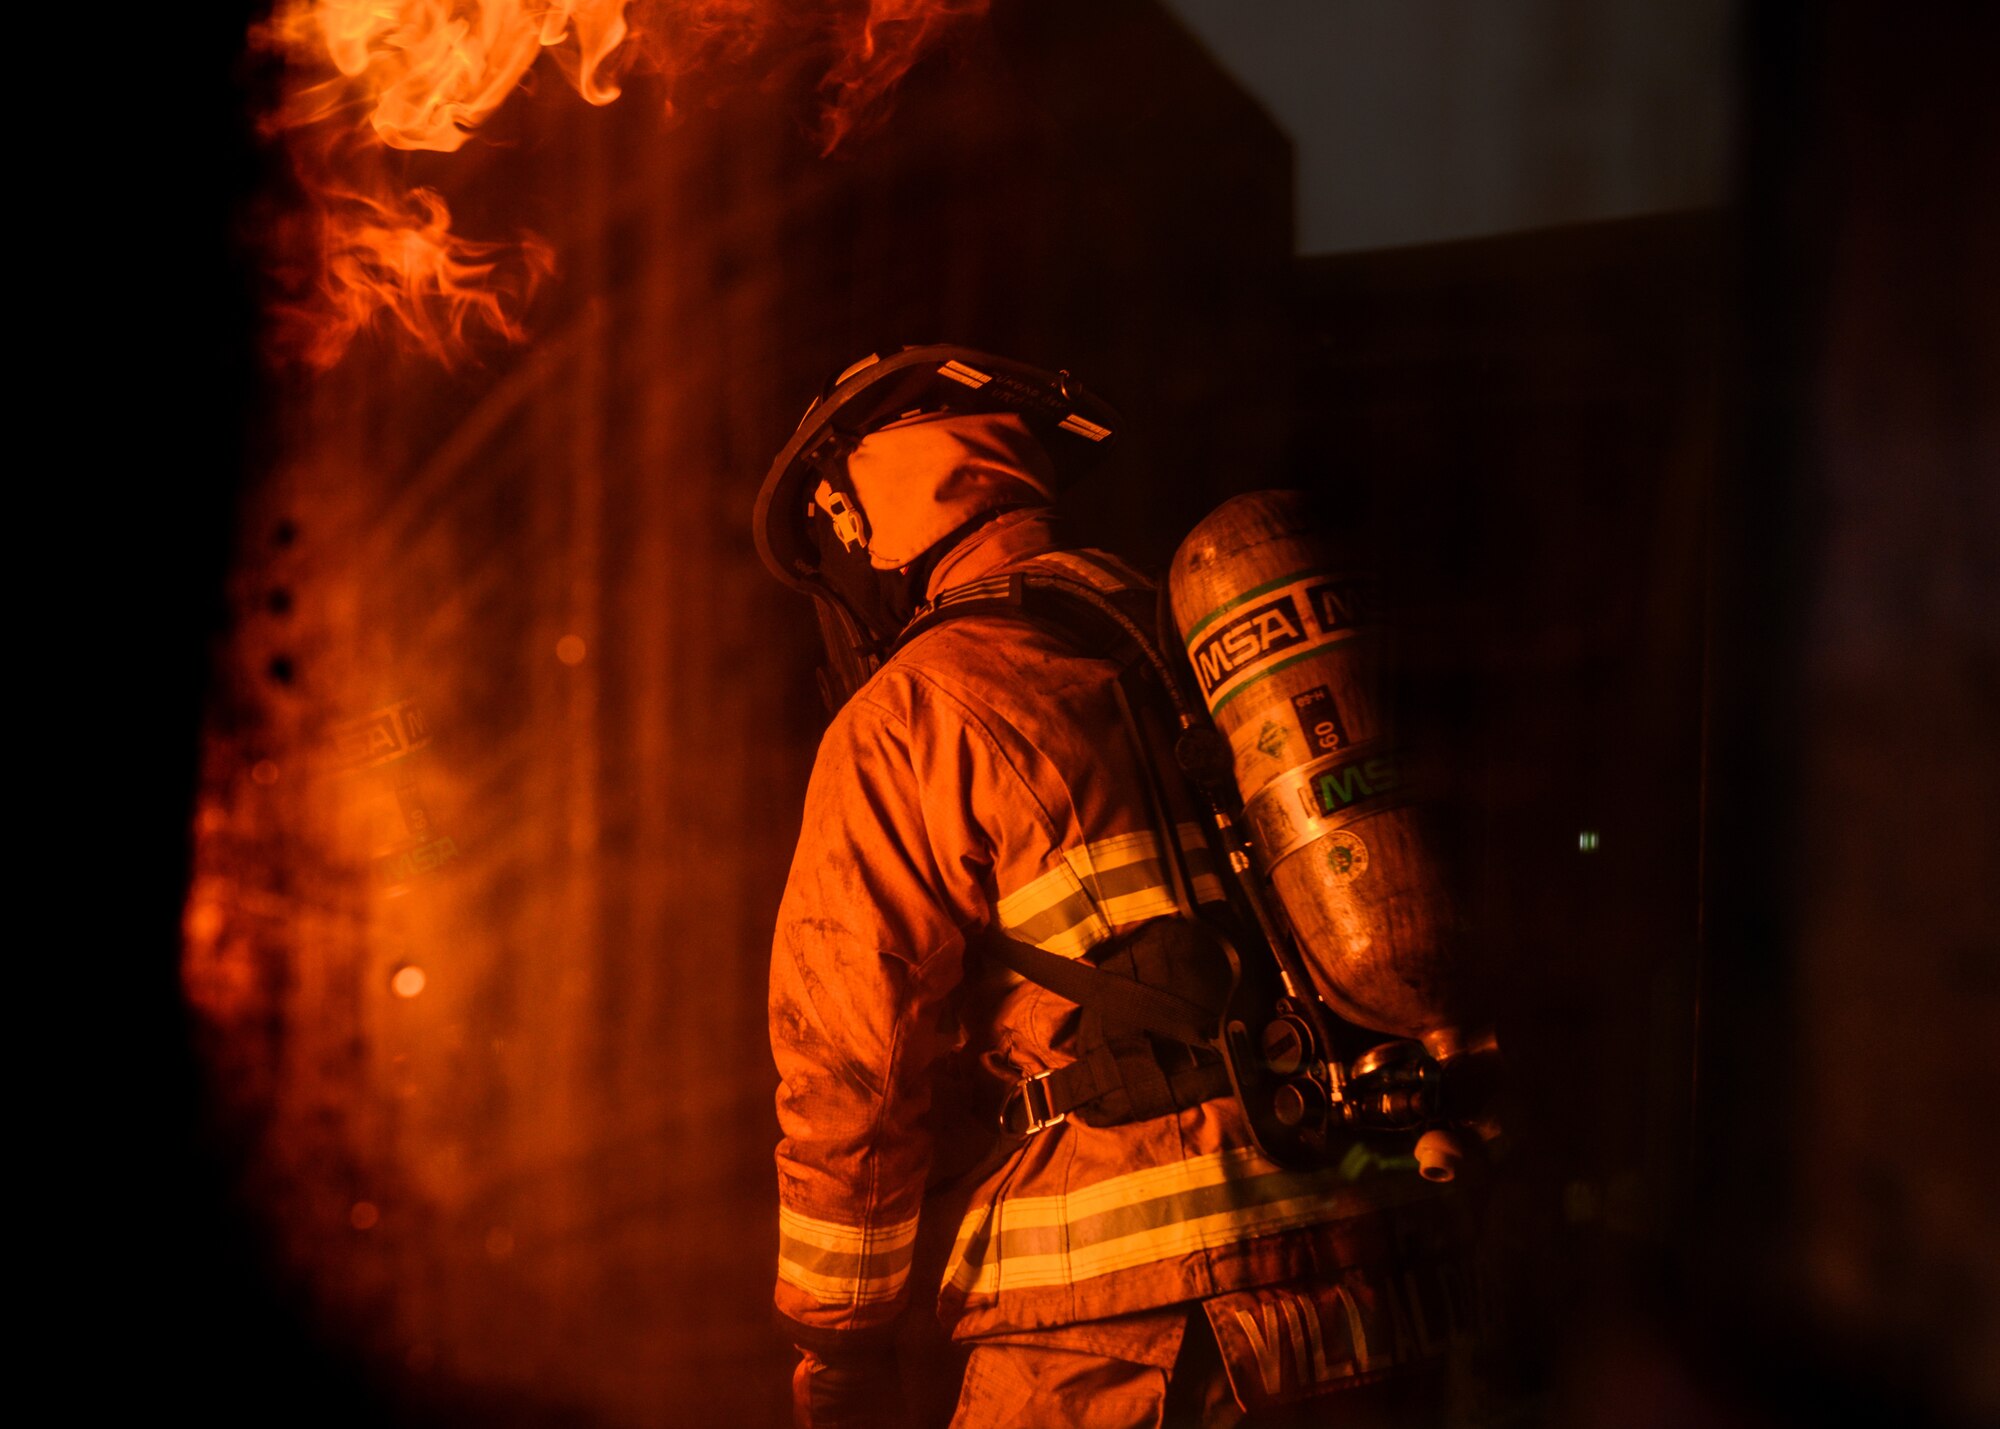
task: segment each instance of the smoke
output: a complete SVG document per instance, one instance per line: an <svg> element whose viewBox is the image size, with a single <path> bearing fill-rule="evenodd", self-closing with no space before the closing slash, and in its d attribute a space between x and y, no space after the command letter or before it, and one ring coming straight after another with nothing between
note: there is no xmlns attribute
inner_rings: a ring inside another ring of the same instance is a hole
<svg viewBox="0 0 2000 1429"><path fill-rule="evenodd" d="M989 0L870 0L838 49L838 58L822 85L824 153L831 153L845 140L881 115L886 98L937 36L954 21L984 14Z"/></svg>

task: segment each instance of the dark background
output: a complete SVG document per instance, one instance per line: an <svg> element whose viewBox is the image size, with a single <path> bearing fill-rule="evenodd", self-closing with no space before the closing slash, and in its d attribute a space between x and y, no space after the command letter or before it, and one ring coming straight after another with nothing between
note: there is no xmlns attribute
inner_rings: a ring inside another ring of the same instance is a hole
<svg viewBox="0 0 2000 1429"><path fill-rule="evenodd" d="M1549 1422L1792 1422L1859 1405L1878 1422L1976 1421L1995 1412L1996 1263L1986 1132L1995 987L1995 360L1993 22L1855 1L1743 11L1734 200L1728 207L1297 261L1286 136L1155 7L1013 5L912 74L889 126L832 166L799 133L811 79L802 63L773 90L722 85L675 128L549 92L494 121L536 182L507 181L570 259L529 349L447 377L367 351L311 386L262 367L240 208L273 178L248 132L240 12L179 34L182 122L136 138L134 197L165 270L133 424L186 475L131 484L141 531L142 849L131 873L133 1032L111 1124L100 1387L245 1422L752 1423L783 1361L762 1320L768 1100L756 985L816 725L801 613L748 562L744 514L761 464L827 370L880 343L945 335L1077 369L1124 406L1132 439L1073 512L1083 532L1156 567L1196 517L1228 492L1291 481L1371 503L1386 554L1429 603L1417 663L1459 776L1458 821L1522 1087L1519 1144L1494 1220L1513 1313L1505 1370ZM401 1113L400 1070L430 1044L370 1003L401 951L354 940L351 967L293 943L297 905L259 914L246 993L191 1008L182 989L181 910L204 856L295 874L315 829L229 800L252 756L385 692L412 662L443 669L426 699L485 804L448 782L436 797L487 855L445 895L499 933L491 960L462 965L473 1023L553 1027L569 1101L508 1097L501 1073L453 1063ZM598 857L577 862L498 826L571 817L587 783ZM570 1006L517 940L564 928L589 977ZM539 652L566 620L592 622L591 699ZM472 1126L470 1171L413 1171L426 1126ZM190 846L198 790L250 831L230 850ZM385 1210L364 1244L344 1219L358 1196ZM576 1153L540 1154L558 1125L583 1125ZM292 624L271 618L274 586L296 593Z"/></svg>

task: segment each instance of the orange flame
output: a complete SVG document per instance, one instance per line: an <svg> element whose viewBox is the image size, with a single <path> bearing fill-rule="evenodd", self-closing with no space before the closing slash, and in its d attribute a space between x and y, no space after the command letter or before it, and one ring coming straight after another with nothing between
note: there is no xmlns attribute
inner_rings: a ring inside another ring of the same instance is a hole
<svg viewBox="0 0 2000 1429"><path fill-rule="evenodd" d="M411 345L449 366L466 345L468 329L479 326L502 341L519 342L527 335L517 316L554 264L550 245L529 234L517 245L477 242L452 235L447 204L433 189L415 188L397 200L348 191L327 191L319 197L318 226L319 301L308 307L292 307L280 312L288 345L312 366L323 370L337 363L357 334L386 321Z"/></svg>
<svg viewBox="0 0 2000 1429"><path fill-rule="evenodd" d="M741 54L754 47L785 0L282 0L254 41L283 60L291 83L269 127L287 136L312 219L310 295L282 308L281 344L317 368L332 366L361 331L382 326L447 364L461 352L473 327L516 343L526 336L519 313L552 267L552 250L531 234L516 244L473 242L453 234L446 201L432 189L399 186L382 160L384 150L456 152L520 85L545 51L585 102L606 106L621 95L620 75L637 63L673 75L717 50ZM886 97L949 21L984 12L989 0L838 0L799 8L834 28L838 55L822 86L824 152L829 153L876 118Z"/></svg>
<svg viewBox="0 0 2000 1429"><path fill-rule="evenodd" d="M599 106L619 98L620 86L603 76L606 61L627 35L626 0L509 0L500 3L453 3L449 0L287 0L271 26L272 35L288 53L328 61L342 79L323 81L307 90L303 116L311 121L333 116L350 89L359 91L371 129L385 146L402 149L454 152L515 89L544 49L560 46L574 35L574 54L565 68L582 97Z"/></svg>

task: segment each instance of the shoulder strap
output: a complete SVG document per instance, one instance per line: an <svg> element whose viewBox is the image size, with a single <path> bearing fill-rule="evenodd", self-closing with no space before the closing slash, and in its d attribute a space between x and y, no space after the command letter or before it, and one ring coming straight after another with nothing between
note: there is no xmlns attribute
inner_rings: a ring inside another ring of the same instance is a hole
<svg viewBox="0 0 2000 1429"><path fill-rule="evenodd" d="M1231 969L1232 992L1215 1006L1204 1006L1169 989L1078 959L1065 958L994 931L985 942L996 962L1087 1011L1079 1060L1019 1083L1003 1109L1002 1126L1014 1134L1031 1133L1072 1113L1094 1125L1148 1118L1233 1092L1232 1074L1225 1063L1224 1020L1241 969L1226 943L1219 946ZM1161 785L1160 753L1146 737L1135 705L1152 705L1162 692L1181 715L1170 672L1141 625L1115 598L1137 592L1117 572L1080 560L1089 570L1110 576L1117 584L1106 590L1071 569L1017 570L948 591L904 628L890 654L946 621L982 614L1002 615L1048 628L1084 654L1111 660L1118 668L1115 687L1122 723L1142 769L1147 805L1184 925L1201 926L1170 800ZM1167 1061L1142 1032L1192 1050ZM1162 690L1141 694L1140 684L1157 684ZM1123 937L1144 937L1145 924ZM1151 669L1154 681L1141 680L1139 671Z"/></svg>
<svg viewBox="0 0 2000 1429"><path fill-rule="evenodd" d="M1183 1043L1205 1046L1216 1038L1220 1010L1204 1008L1176 994L1077 959L1069 959L997 933L992 936L990 946L996 960L1024 978L1081 1007L1093 1007L1109 1019Z"/></svg>
<svg viewBox="0 0 2000 1429"><path fill-rule="evenodd" d="M1195 1046L1212 1045L1219 1032L1220 1008L1206 1008L1168 991L1081 960L1065 958L996 932L988 942L997 960L1022 977L1082 1007L1092 1008L1112 1021ZM945 621L980 614L1002 614L1049 625L1084 652L1117 660L1122 635L1109 616L1074 588L1083 585L1073 574L1035 580L1028 572L1018 571L948 591L935 605L907 627L897 642L898 648ZM1117 691L1124 721L1148 780L1149 811L1184 914L1193 915L1193 903L1174 826L1158 794L1152 756L1143 746L1122 678ZM1130 651L1125 663L1144 661L1144 650Z"/></svg>
<svg viewBox="0 0 2000 1429"><path fill-rule="evenodd" d="M1046 552L1020 566L950 588L920 607L889 647L884 660L932 628L953 619L985 614L1004 615L1046 624L1089 654L1124 660L1133 657L1157 664L1157 652L1137 621L1119 607L1119 598L1145 594L1136 574L1078 551ZM1105 584L1085 578L1084 571L1097 575Z"/></svg>

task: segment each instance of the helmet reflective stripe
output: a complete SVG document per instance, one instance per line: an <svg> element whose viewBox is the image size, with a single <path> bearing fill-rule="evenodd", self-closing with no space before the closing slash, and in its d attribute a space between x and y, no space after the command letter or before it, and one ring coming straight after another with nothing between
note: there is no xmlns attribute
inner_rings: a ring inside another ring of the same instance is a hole
<svg viewBox="0 0 2000 1429"><path fill-rule="evenodd" d="M992 380L991 374L983 372L957 360L947 362L938 368L939 374L961 383L970 388L976 389L984 386Z"/></svg>
<svg viewBox="0 0 2000 1429"><path fill-rule="evenodd" d="M1112 434L1108 428L1073 413L1058 423L1059 427L1085 437L1094 442L1102 442Z"/></svg>

